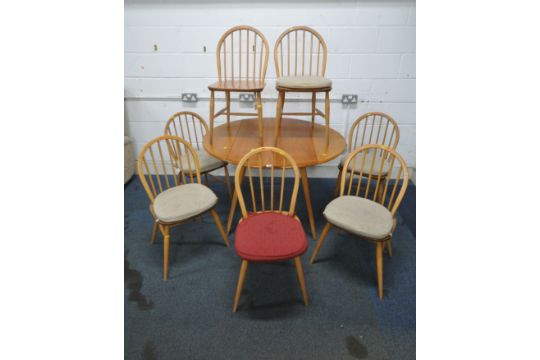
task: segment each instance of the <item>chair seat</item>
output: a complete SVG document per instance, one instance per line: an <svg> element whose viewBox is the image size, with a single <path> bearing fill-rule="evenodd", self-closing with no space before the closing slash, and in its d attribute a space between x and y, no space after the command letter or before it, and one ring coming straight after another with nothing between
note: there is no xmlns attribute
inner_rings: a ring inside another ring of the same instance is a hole
<svg viewBox="0 0 540 360"><path fill-rule="evenodd" d="M330 80L320 76L287 76L285 77L281 77L276 80L276 87L295 89L312 89L327 88L331 87L332 83Z"/></svg>
<svg viewBox="0 0 540 360"><path fill-rule="evenodd" d="M359 174L362 169L362 160L364 162L363 173L368 173L370 172L373 159L373 153L367 152L364 160L363 160L364 156L362 153L356 157L356 163L354 159L349 163L348 170L351 171L353 170L353 164L355 169L355 173ZM389 165L388 163L383 164L383 168L381 170L381 166L382 156L376 156L373 166L372 175L388 175ZM339 168L342 169L348 154L340 158Z"/></svg>
<svg viewBox="0 0 540 360"><path fill-rule="evenodd" d="M212 156L202 149L198 150L195 150L198 156L199 163L200 167L200 172L203 173L211 171L216 169L225 165L226 163ZM182 164L185 172L189 172L190 168L186 154L182 158ZM196 170L191 156L189 156L189 160L191 163L191 170Z"/></svg>
<svg viewBox="0 0 540 360"><path fill-rule="evenodd" d="M257 80L228 80L224 81L219 81L212 84L208 86L209 90L220 91L242 92L243 91L254 91L254 92L263 90L265 86L265 82Z"/></svg>
<svg viewBox="0 0 540 360"><path fill-rule="evenodd" d="M217 203L218 199L216 195L207 187L197 183L180 185L166 190L157 195L153 203L153 210L155 215L160 221L167 222L175 222L184 220L203 213L211 208Z"/></svg>
<svg viewBox="0 0 540 360"><path fill-rule="evenodd" d="M294 218L283 214L267 212L248 215L248 218L242 220L238 225L235 232L235 247L238 254L242 259L261 262L285 260L301 255L307 250L307 242L305 233L300 222Z"/></svg>
<svg viewBox="0 0 540 360"><path fill-rule="evenodd" d="M323 214L330 223L335 225L354 234L373 239L382 239L391 234L393 223L392 213L385 207L378 203L368 199L356 196L341 196L330 202L326 207Z"/></svg>

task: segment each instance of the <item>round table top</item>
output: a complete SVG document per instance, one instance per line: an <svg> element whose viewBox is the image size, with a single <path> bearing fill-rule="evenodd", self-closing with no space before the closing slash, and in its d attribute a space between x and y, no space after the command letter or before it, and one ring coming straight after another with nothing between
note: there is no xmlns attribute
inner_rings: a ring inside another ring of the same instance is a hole
<svg viewBox="0 0 540 360"><path fill-rule="evenodd" d="M290 154L300 168L307 167L327 162L337 157L344 151L346 144L345 138L338 132L330 128L328 148L326 150L325 126L318 124L312 125L312 121L283 117L281 124L280 135L276 144L274 144L274 124L275 118L263 118L263 142L262 146L259 139L257 118L253 118L231 121L228 128L226 123L214 128L213 144L210 144L210 132L208 131L203 140L203 144L206 151L213 156L229 163L238 164L242 157L251 150L263 146L275 146L284 150Z"/></svg>

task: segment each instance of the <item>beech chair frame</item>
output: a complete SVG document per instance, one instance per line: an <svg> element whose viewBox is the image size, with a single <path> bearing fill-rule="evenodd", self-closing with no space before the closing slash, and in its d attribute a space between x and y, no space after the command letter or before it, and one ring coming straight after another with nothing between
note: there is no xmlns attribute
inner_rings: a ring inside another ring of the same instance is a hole
<svg viewBox="0 0 540 360"><path fill-rule="evenodd" d="M248 210L242 189L242 185L246 176L248 180L249 185L252 209L251 213L257 213L272 212L281 214L292 217L301 224L301 222L295 214L296 201L298 194L300 174L296 162L288 153L281 149L273 147L261 147L248 152L238 163L235 175L235 189L242 214L239 223L248 218ZM248 264L248 260L242 259L242 262L233 305L233 312L237 311L238 304L243 287ZM294 260L298 278L303 296L304 304L308 306L308 298L300 256L295 256ZM287 169L292 169L294 176L294 182L289 204L288 209L284 200L285 182L285 173ZM263 184L264 170L270 171L270 201L266 201L266 198ZM260 191L256 191L253 178L257 174L254 174L258 169L259 179L258 183ZM274 181L281 179L279 190L275 192ZM275 177L276 170L281 170L281 177ZM274 199L279 192L279 207ZM257 199L259 199L260 207L257 206Z"/></svg>
<svg viewBox="0 0 540 360"><path fill-rule="evenodd" d="M358 147L368 144L379 144L387 146L395 150L397 147L400 137L400 131L397 122L388 114L381 112L369 112L362 115L356 119L350 128L348 136L347 151L349 153ZM337 196L340 185L343 165L339 162L338 167L339 170L333 197ZM385 177L385 174L372 175L379 176ZM374 131L375 127L378 130ZM377 116L379 119L377 122ZM361 138L359 138L361 133Z"/></svg>
<svg viewBox="0 0 540 360"><path fill-rule="evenodd" d="M262 97L261 93L264 88L269 55L269 46L265 36L258 30L248 25L240 25L227 30L218 41L216 53L218 76L218 82L209 86L210 94L210 143L213 144L213 134L214 122L217 117L223 115L227 116L227 126L230 126L230 116L257 116L258 120L260 141L262 145L263 130ZM257 99L257 112L231 112L231 92L253 92ZM215 113L215 99L214 94L216 92L225 92L226 106ZM235 34L238 34L237 52L235 52ZM235 75L235 59L238 65L237 72ZM243 32L245 32L245 45L242 41ZM229 42L229 52L227 52L227 42ZM230 67L226 65L228 58ZM252 38L250 41L250 33Z"/></svg>
<svg viewBox="0 0 540 360"><path fill-rule="evenodd" d="M153 139L144 145L140 152L138 159L138 175L150 201L149 209L154 219L151 240L152 245L155 240L158 227L164 238L164 262L163 279L168 280L169 247L170 243L170 229L187 221L209 212L212 216L227 247L230 245L219 217L214 207L206 211L180 221L168 222L158 219L153 209L153 202L158 194L168 189L188 183L201 183L201 177L197 155L190 143L178 136L164 135ZM185 153L187 165L183 162L182 157L175 155ZM180 169L180 173L176 174L176 169Z"/></svg>
<svg viewBox="0 0 540 360"><path fill-rule="evenodd" d="M274 47L274 61L276 69L276 78L284 76L325 76L327 57L327 46L324 40L320 34L312 28L305 26L294 26L284 31L278 38ZM291 115L310 116L313 124L315 120L315 116L320 116L325 119L327 146L329 139L330 105L329 93L332 87L320 88L290 88L276 85L276 90L279 92L276 111L275 140L276 145L281 124L281 120L284 115ZM311 112L283 112L286 92L293 92L312 93ZM325 113L316 108L316 97L319 92L325 92ZM294 32L294 56L291 56L291 39ZM306 40L306 36L309 37L309 56L307 56ZM301 52L299 52L299 32L301 39ZM293 71L291 71L292 58L294 58L294 64ZM316 50L316 65L314 59L315 55L314 48L314 42ZM287 45L284 51L283 44L286 40ZM309 58L309 67L306 65ZM286 54L286 63L284 54Z"/></svg>
<svg viewBox="0 0 540 360"><path fill-rule="evenodd" d="M202 116L194 112L186 111L182 111L171 115L166 124L164 134L167 135L178 136L188 141L193 148L200 151L204 151L204 147L202 145L204 136L208 131L208 126ZM228 168L228 163L224 161L224 165L208 170L199 172L205 177L205 182L207 186L209 185L208 176L213 171L222 168L224 169L225 177L225 182L230 199L232 196L232 192Z"/></svg>
<svg viewBox="0 0 540 360"><path fill-rule="evenodd" d="M360 237L376 245L376 261L378 285L378 297L382 301L383 294L383 252L386 247L390 256L392 255L392 234L395 230L396 222L395 215L407 189L409 177L407 165L402 157L392 148L384 145L376 144L368 144L355 149L346 159L341 173L340 196L349 195L362 197L376 202L386 207L391 213L393 220L393 225L391 233L382 239ZM313 264L328 233L333 226L339 227L327 221L318 241L310 261ZM383 170L387 169L389 175L384 177L373 175L376 156L381 156L384 160L380 162L378 171L379 175ZM368 153L374 151L371 162L365 162ZM391 179L396 161L398 166L395 178ZM353 171L346 171L351 163ZM392 179L394 183L390 185Z"/></svg>

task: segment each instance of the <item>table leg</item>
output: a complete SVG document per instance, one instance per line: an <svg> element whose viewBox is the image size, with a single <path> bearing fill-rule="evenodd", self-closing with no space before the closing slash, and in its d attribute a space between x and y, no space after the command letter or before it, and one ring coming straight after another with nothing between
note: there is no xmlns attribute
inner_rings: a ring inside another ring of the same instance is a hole
<svg viewBox="0 0 540 360"><path fill-rule="evenodd" d="M312 239L316 241L316 234L315 225L312 207L310 195L309 185L307 173L307 169L304 167L299 169L300 171L303 191L306 203L306 206L308 214L308 218L312 234Z"/></svg>
<svg viewBox="0 0 540 360"><path fill-rule="evenodd" d="M228 218L226 232L227 236L229 234L231 229L236 207L238 202L238 195L236 191L236 186L235 188L231 202L231 206ZM240 171L240 186L243 184L245 172L245 167L242 167ZM237 180L235 177L235 184Z"/></svg>

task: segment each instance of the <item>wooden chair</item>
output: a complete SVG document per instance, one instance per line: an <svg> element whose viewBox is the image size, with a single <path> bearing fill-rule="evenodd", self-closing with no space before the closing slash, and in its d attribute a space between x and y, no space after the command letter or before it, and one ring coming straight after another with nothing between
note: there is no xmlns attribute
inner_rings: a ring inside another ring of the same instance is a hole
<svg viewBox="0 0 540 360"><path fill-rule="evenodd" d="M299 183L299 171L295 162L289 154L280 149L272 147L263 147L252 150L241 159L237 167L235 178L235 188L243 217L239 222L235 231L235 248L242 261L232 312L236 312L249 262L273 262L294 259L305 305L307 306L308 299L300 257L307 249L307 243L306 236L300 221L295 215L295 209ZM287 169L292 170L294 177L293 188L289 203L284 195L285 175ZM250 192L246 194L252 198L246 202L241 187L246 171ZM263 178L265 169L270 179L270 191L264 191ZM248 213L247 204L251 204L251 211ZM274 186L275 182L280 183L279 188Z"/></svg>
<svg viewBox="0 0 540 360"><path fill-rule="evenodd" d="M230 198L232 195L228 169L228 163L214 157L207 153L202 145L204 135L208 130L208 126L202 117L197 113L186 111L182 112L178 112L172 115L167 122L165 128L165 135L178 136L190 143L197 154L200 167L200 172L205 178L206 185L209 185L208 180L208 174L213 171L223 167L225 174L225 181ZM179 175L181 169L177 169ZM183 170L188 172L188 169Z"/></svg>
<svg viewBox="0 0 540 360"><path fill-rule="evenodd" d="M295 26L288 29L279 36L274 47L274 60L276 68L276 90L279 92L276 113L275 138L276 143L279 135L279 131L283 115L310 115L313 124L316 115L324 117L326 126L326 138L328 143L330 111L329 93L332 87L332 82L325 77L327 54L327 47L325 41L319 33L306 26ZM299 92L312 94L311 112L283 112L286 92ZM317 92L325 92L325 113L316 108L316 96Z"/></svg>
<svg viewBox="0 0 540 360"><path fill-rule="evenodd" d="M170 228L207 212L211 214L226 245L229 246L229 242L225 233L218 215L214 208L218 200L217 196L207 187L201 184L198 155L188 142L176 136L165 135L156 138L145 144L139 155L138 162L138 174L150 201L150 211L155 220L153 225L151 243L154 242L158 226L164 237L164 269L163 276L166 281L168 277L168 268ZM175 154L185 154L179 157ZM181 170L177 176L177 169Z"/></svg>
<svg viewBox="0 0 540 360"><path fill-rule="evenodd" d="M216 54L217 60L218 81L208 87L210 91L210 144L213 140L214 119L221 115L227 115L227 125L230 125L230 116L249 116L254 115L258 116L259 134L260 140L262 145L263 131L262 99L261 93L265 86L265 77L268 63L269 47L266 39L262 33L253 27L243 25L234 27L225 32L218 42ZM257 98L257 113L241 112L231 112L230 105L230 98L231 92L253 92ZM214 92L225 92L226 100L226 107L216 112L214 110Z"/></svg>
<svg viewBox="0 0 540 360"><path fill-rule="evenodd" d="M376 244L376 257L379 299L382 300L383 290L383 251L386 244L390 257L392 252L391 241L396 224L395 215L406 191L408 183L408 172L406 164L402 157L393 149L383 145L369 144L360 147L355 150L346 158L342 172L339 197L331 201L326 207L323 213L327 221L319 239L310 261L313 264L330 229L335 226ZM390 176L383 177L374 175L374 173L380 174L386 172ZM375 161L378 156L383 161ZM390 178L395 174L394 179ZM350 167L351 171L346 171Z"/></svg>
<svg viewBox="0 0 540 360"><path fill-rule="evenodd" d="M369 112L356 119L349 130L347 154L341 157L338 167L339 171L334 194L334 198L338 194L343 166L345 160L352 150L363 145L370 144L379 144L387 146L395 150L398 144L400 136L399 128L396 122L390 115L380 112ZM385 173L380 174L374 173L373 176L379 176L386 177Z"/></svg>

